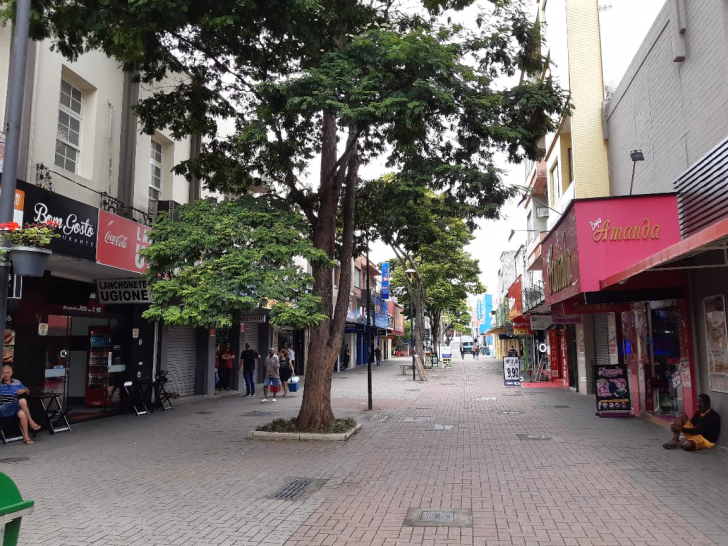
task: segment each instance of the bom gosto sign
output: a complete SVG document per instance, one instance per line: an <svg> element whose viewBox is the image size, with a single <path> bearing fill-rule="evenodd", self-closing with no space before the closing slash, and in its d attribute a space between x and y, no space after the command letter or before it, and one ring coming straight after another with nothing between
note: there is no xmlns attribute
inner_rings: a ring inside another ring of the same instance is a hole
<svg viewBox="0 0 728 546"><path fill-rule="evenodd" d="M679 241L680 235L676 194L663 195L655 195L578 200L572 202L560 221L542 243L545 302L548 306L563 301L580 293L599 291L599 281Z"/></svg>

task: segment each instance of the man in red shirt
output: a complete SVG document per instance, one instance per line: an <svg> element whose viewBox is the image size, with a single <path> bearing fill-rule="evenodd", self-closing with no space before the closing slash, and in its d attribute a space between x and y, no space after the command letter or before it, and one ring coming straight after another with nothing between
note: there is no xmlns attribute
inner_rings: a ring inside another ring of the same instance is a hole
<svg viewBox="0 0 728 546"><path fill-rule="evenodd" d="M221 389L228 391L230 390L230 380L232 376L233 359L235 358L235 354L230 348L230 344L226 343L223 350L220 354L220 369L219 367L220 382L219 382Z"/></svg>

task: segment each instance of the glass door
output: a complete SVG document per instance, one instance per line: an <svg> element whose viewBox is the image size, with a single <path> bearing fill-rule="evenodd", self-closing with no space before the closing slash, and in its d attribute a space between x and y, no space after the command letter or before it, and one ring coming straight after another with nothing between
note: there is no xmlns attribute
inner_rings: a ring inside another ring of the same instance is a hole
<svg viewBox="0 0 728 546"><path fill-rule="evenodd" d="M59 400L61 407L65 408L67 404L69 381L69 363L70 349L69 345L70 335L71 317L60 315L48 315L47 334L48 341L45 356L45 374L43 391L61 393Z"/></svg>

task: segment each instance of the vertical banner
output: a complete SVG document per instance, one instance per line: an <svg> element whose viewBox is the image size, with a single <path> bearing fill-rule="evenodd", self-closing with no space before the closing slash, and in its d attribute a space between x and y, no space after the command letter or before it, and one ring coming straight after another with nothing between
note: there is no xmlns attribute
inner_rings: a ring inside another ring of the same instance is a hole
<svg viewBox="0 0 728 546"><path fill-rule="evenodd" d="M520 357L503 357L504 381L505 386L520 386Z"/></svg>
<svg viewBox="0 0 728 546"><path fill-rule="evenodd" d="M385 300L389 299L389 262L383 262L381 267L382 271L382 282L381 299Z"/></svg>

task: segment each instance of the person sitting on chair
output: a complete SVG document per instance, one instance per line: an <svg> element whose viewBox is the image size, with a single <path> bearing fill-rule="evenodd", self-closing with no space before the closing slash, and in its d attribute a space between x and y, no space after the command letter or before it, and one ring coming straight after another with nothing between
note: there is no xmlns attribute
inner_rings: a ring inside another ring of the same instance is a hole
<svg viewBox="0 0 728 546"><path fill-rule="evenodd" d="M5 364L2 368L2 378L0 384L0 417L4 418L16 416L18 417L23 436L23 442L27 444L34 444L33 440L30 439L29 432L29 427L34 431L38 431L41 427L32 419L27 402L24 398L19 398L19 395L29 394L29 389L23 385L20 381L12 379L13 371L11 365Z"/></svg>
<svg viewBox="0 0 728 546"><path fill-rule="evenodd" d="M674 435L670 442L663 444L664 449L674 449L681 448L687 451L691 451L714 448L720 431L720 417L711 407L710 397L706 394L700 394L697 399L697 406L698 410L691 420L686 414L680 413L670 427ZM681 431L686 440L680 440Z"/></svg>

